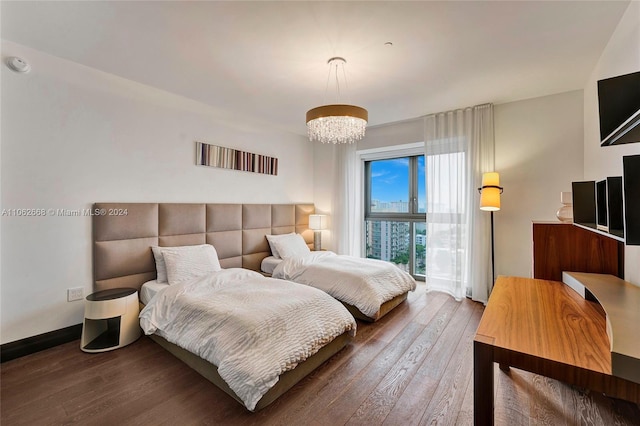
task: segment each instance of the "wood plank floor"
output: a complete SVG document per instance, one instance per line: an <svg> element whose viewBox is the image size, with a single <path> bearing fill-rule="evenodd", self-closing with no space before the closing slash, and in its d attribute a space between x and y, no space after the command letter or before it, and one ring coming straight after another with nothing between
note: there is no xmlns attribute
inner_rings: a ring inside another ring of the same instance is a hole
<svg viewBox="0 0 640 426"><path fill-rule="evenodd" d="M375 324L358 323L358 335L353 342L263 411L251 413L145 336L127 348L100 354L87 354L80 351L77 341L5 363L0 366L0 424L5 425L46 425L69 424L96 425L186 425L197 424L262 425L413 425L434 424L467 425L473 424L472 341L483 310L482 305L468 300L457 302L443 294L425 293L423 285L394 311ZM507 374L496 368L496 425L640 425L640 409L637 405L596 394L581 392L560 382L514 369Z"/></svg>

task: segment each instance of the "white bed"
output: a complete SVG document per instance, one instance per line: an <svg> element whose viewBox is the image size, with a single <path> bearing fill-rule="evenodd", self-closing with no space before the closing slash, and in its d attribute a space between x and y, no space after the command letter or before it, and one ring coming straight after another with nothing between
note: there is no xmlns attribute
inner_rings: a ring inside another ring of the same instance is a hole
<svg viewBox="0 0 640 426"><path fill-rule="evenodd" d="M261 267L263 272L270 274L275 278L288 280L307 285L323 290L344 304L357 318L369 321L375 321L379 319L400 303L405 300L409 291L415 290L416 283L412 276L389 263L377 260L338 255L332 252L324 251L310 252L300 236L295 234L288 234L283 236L267 236L273 252L279 255L263 259Z"/></svg>
<svg viewBox="0 0 640 426"><path fill-rule="evenodd" d="M147 305L152 298L160 291L168 287L170 285L167 283L160 283L155 279L144 283L141 288L139 296L140 297L140 301L143 305Z"/></svg>
<svg viewBox="0 0 640 426"><path fill-rule="evenodd" d="M276 256L268 256L263 259L261 263L261 271L269 275L272 275L274 270L283 260L284 259L279 258L274 257Z"/></svg>
<svg viewBox="0 0 640 426"><path fill-rule="evenodd" d="M249 410L253 411L260 400L278 381L280 375L290 370L316 353L324 346L345 332L355 333L355 322L347 309L324 292L287 281L269 279L256 272L238 268L232 268L211 273L182 283L169 285L155 281L145 283L140 297L147 302L140 314L141 326L146 334L155 334L217 366L218 374Z"/></svg>

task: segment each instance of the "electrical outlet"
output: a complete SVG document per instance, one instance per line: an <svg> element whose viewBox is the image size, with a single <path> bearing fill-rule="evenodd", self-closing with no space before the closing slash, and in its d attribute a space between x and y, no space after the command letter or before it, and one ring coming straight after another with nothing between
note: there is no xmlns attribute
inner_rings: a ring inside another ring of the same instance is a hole
<svg viewBox="0 0 640 426"><path fill-rule="evenodd" d="M79 300L83 299L83 287L78 287L74 288L68 288L67 291L67 298L68 302Z"/></svg>

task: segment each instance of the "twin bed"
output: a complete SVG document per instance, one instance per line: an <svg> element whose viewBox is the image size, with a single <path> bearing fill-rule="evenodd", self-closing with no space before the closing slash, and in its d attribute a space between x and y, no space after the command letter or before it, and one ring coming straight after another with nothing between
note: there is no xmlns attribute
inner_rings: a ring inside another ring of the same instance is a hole
<svg viewBox="0 0 640 426"><path fill-rule="evenodd" d="M300 234L266 235L271 248L272 255L265 258L261 263L262 272L276 278L288 280L320 289L344 304L354 317L366 321L375 322L407 298L408 291L414 290L416 286L415 280L408 274L387 262L376 260L337 255L332 252L323 251L311 252Z"/></svg>
<svg viewBox="0 0 640 426"><path fill-rule="evenodd" d="M307 265L297 265L299 256L290 254L284 246L282 256L272 271L274 276L288 279L267 278L259 273L263 260L274 254L265 236L287 234L298 240L293 246L308 249L313 237L308 227L308 216L314 212L314 205L121 203L96 203L94 211L105 211L105 215L93 216L95 290L130 286L138 290L143 308L140 315L141 326L150 337L252 411L263 408L344 347L355 333L356 325L353 316L374 322L405 299L408 291L415 289L415 282L406 273L396 289L379 291L365 305L352 295L342 295L342 305L329 295L332 289L322 288L327 283L338 283L333 290L346 287L345 282L353 280L353 274L344 279L316 268L339 263L337 256L329 252L308 253ZM381 273L374 261L366 261L372 269L360 264L355 276L380 277L385 283L396 278ZM320 277L320 284L311 282ZM159 257L166 264L158 264Z"/></svg>

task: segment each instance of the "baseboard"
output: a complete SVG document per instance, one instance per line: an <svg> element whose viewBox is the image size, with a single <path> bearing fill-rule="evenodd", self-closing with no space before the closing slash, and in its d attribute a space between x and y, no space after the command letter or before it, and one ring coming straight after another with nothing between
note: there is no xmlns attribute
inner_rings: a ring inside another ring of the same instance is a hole
<svg viewBox="0 0 640 426"><path fill-rule="evenodd" d="M76 340L81 338L82 330L82 324L79 324L71 326L16 341L0 345L0 363L14 359L37 352L66 343Z"/></svg>

